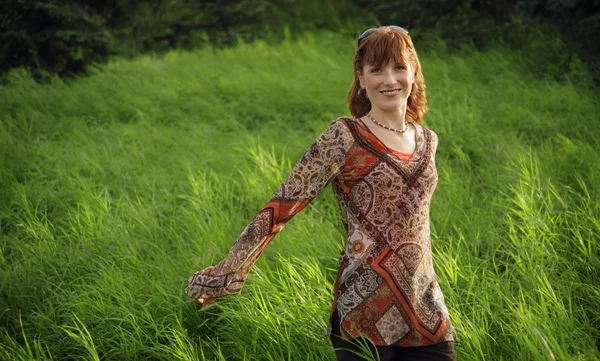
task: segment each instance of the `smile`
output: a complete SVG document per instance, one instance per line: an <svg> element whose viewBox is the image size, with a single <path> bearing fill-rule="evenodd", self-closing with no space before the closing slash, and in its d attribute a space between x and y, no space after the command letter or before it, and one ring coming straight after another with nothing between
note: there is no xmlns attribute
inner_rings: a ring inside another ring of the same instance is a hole
<svg viewBox="0 0 600 361"><path fill-rule="evenodd" d="M402 89L392 89L394 90L380 91L380 92L385 95L394 95L398 94L401 90Z"/></svg>

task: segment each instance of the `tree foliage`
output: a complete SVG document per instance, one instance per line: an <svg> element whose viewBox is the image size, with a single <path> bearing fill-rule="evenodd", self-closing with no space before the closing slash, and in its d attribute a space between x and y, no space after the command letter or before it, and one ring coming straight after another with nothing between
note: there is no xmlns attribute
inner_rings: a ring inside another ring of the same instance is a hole
<svg viewBox="0 0 600 361"><path fill-rule="evenodd" d="M86 64L105 60L109 52L110 35L105 26L104 20L92 6L87 4L77 5L68 2L56 1L5 0L0 9L0 71L3 72L14 67L23 66L31 69L47 71L52 73L65 74L84 71Z"/></svg>
<svg viewBox="0 0 600 361"><path fill-rule="evenodd" d="M100 2L91 0L3 0L0 4L0 74L14 67L25 67L39 73L48 72L63 75L80 73L90 64L106 61L111 55L133 56L140 53L161 52L174 48L194 48L206 42L216 45L232 44L241 39L246 41L258 38L278 39L282 37L285 29L289 29L291 34L308 30L325 29L358 33L357 27L379 24L396 24L408 27L422 45L429 39L443 39L451 49L467 43L480 47L500 41L516 47L526 45L531 22L545 22L558 25L562 36L568 38L587 63L597 66L600 50L596 41L600 27L600 2L596 0L402 0L384 2L373 0L349 0L344 3L332 0L110 0ZM562 62L573 63L570 56L564 55Z"/></svg>

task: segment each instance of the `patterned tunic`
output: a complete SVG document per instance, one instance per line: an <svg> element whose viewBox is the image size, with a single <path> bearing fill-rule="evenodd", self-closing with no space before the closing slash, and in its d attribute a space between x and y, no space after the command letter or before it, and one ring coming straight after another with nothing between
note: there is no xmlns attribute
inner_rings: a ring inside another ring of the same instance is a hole
<svg viewBox="0 0 600 361"><path fill-rule="evenodd" d="M343 338L367 337L377 345L421 346L454 339L454 333L433 266L432 259L429 216L430 202L438 180L434 160L438 139L433 131L416 124L416 148L409 161L403 161L380 141L360 119L348 117L337 119L315 140L271 199L243 231L223 261L191 276L186 291L190 297L217 297L239 293L254 263L276 234L330 182L340 208L347 237L339 262L331 314L337 308L340 318L340 329Z"/></svg>

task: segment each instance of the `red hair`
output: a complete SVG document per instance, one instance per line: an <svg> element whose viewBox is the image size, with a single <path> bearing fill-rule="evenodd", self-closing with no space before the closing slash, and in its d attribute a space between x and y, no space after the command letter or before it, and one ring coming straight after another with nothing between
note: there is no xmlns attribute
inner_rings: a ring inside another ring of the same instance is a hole
<svg viewBox="0 0 600 361"><path fill-rule="evenodd" d="M371 108L371 104L364 94L359 96L360 85L358 74L362 72L365 65L382 67L391 60L399 64L409 64L414 74L414 82L407 103L406 117L408 121L415 123L420 122L427 111L425 85L420 63L412 41L408 34L390 27L383 27L360 41L354 60L354 79L348 93L348 103L351 114L356 117L361 117L367 114Z"/></svg>

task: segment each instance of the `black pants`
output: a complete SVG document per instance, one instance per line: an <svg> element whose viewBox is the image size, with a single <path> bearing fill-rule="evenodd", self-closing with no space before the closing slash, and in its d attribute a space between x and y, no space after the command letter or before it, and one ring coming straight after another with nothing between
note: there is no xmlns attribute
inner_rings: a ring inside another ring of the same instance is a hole
<svg viewBox="0 0 600 361"><path fill-rule="evenodd" d="M343 340L340 335L339 322L339 316L336 309L332 318L332 330L330 338L333 346L336 351L336 356L338 361L360 361L369 360L392 361L456 361L454 349L454 342L450 341L443 342L427 346L410 347L390 346L375 346L367 340L361 339L355 339L351 341ZM368 348L366 353L367 357L362 356Z"/></svg>

